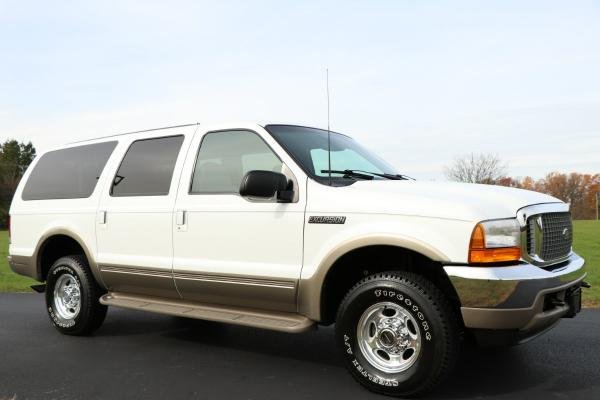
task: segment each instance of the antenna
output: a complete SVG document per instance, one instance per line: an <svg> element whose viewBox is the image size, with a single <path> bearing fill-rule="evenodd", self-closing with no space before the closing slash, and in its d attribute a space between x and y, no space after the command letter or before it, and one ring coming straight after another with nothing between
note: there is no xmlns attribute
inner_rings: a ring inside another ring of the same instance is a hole
<svg viewBox="0 0 600 400"><path fill-rule="evenodd" d="M328 153L328 170L329 182L329 186L332 186L331 167L331 149L330 126L330 108L329 85L329 77L328 68L326 68L326 80L327 102L327 131Z"/></svg>

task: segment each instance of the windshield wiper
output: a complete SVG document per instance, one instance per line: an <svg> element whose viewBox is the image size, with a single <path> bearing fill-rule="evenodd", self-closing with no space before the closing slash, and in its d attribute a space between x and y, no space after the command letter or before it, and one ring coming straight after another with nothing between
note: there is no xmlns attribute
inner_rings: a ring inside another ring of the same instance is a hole
<svg viewBox="0 0 600 400"><path fill-rule="evenodd" d="M414 180L414 179L405 175L399 174L378 173L369 171L359 170L350 170L352 171L362 173L369 174L393 180Z"/></svg>
<svg viewBox="0 0 600 400"><path fill-rule="evenodd" d="M321 170L321 173L328 173L343 174L345 178L346 177L351 177L363 179L368 180L372 180L373 176L372 175L368 175L365 173L361 173L361 171L351 170L329 170L325 169L327 170Z"/></svg>
<svg viewBox="0 0 600 400"><path fill-rule="evenodd" d="M382 177L387 179L394 180L406 180L411 179L403 175L371 172L372 171L356 170L347 169L345 170L321 170L321 173L331 173L344 174L344 176L348 176L355 177L368 180L372 180L374 176Z"/></svg>

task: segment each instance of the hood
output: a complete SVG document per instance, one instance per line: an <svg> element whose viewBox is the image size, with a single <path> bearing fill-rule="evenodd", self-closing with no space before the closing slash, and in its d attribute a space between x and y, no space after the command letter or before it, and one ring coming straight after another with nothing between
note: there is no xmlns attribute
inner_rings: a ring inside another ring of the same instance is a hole
<svg viewBox="0 0 600 400"><path fill-rule="evenodd" d="M374 180L370 181L359 181L349 186L333 188L316 184L327 189L327 199L331 201L333 195L336 199L328 205L324 204L325 199L310 195L311 211L345 212L384 213L476 221L488 219L515 217L518 210L529 205L547 203L563 203L562 201L551 196L531 191L494 185L472 184L449 182L415 181L408 180Z"/></svg>

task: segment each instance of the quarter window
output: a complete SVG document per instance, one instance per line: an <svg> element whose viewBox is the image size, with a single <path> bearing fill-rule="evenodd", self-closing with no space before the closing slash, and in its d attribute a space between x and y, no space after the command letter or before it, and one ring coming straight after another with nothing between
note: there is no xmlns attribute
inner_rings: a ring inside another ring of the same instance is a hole
<svg viewBox="0 0 600 400"><path fill-rule="evenodd" d="M56 150L44 154L36 164L29 177L22 194L23 200L68 199L85 198L91 196L102 172L117 143L116 141L110 141Z"/></svg>
<svg viewBox="0 0 600 400"><path fill-rule="evenodd" d="M254 170L263 170L281 172L283 165L281 161L265 142L254 132L241 130L210 132L204 136L199 149L195 167L193 174L190 193L238 193L242 178L248 172Z"/></svg>
<svg viewBox="0 0 600 400"><path fill-rule="evenodd" d="M139 140L132 143L123 159L114 179L111 190L111 195L116 197L131 196L157 196L168 195L175 165L183 140L183 136L176 136Z"/></svg>

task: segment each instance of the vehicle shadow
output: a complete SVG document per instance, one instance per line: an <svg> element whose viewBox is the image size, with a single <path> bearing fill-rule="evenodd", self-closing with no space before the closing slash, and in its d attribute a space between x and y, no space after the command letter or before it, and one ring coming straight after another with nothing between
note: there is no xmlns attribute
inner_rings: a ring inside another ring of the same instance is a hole
<svg viewBox="0 0 600 400"><path fill-rule="evenodd" d="M225 348L232 350L241 350L258 354L270 355L337 366L342 365L333 341L333 329L329 328L316 329L300 334L292 334L202 320L168 316L143 312L135 312L119 309L110 311L109 316L101 328L94 335L98 337L118 337L158 335L163 338L175 340L168 343L175 348L181 348L190 351L190 347L185 342L192 342L199 345Z"/></svg>
<svg viewBox="0 0 600 400"><path fill-rule="evenodd" d="M463 344L461 351L461 357L451 375L446 382L431 394L432 398L447 399L455 399L487 397L516 393L521 393L525 390L543 385L547 378L545 371L529 367L528 356L521 346L502 348L479 348L473 344Z"/></svg>
<svg viewBox="0 0 600 400"><path fill-rule="evenodd" d="M520 346L501 348L478 348L470 344L463 344L458 364L449 379L427 398L442 399L466 399L495 396L522 396L526 392L529 400L559 393L563 396L569 396L575 391L595 390L600 384L597 379L590 378L600 370L600 358L596 355L583 364L580 343L571 339L558 329L529 343ZM204 352L207 346L214 351L235 351L316 363L330 367L320 374L338 374L343 365L335 345L333 327L324 327L300 334L290 334L200 320L152 315L141 313L132 321L130 312L107 323L98 333L103 336L157 335L165 346L191 354ZM361 391L362 397L370 395ZM188 346L193 342L198 346Z"/></svg>
<svg viewBox="0 0 600 400"><path fill-rule="evenodd" d="M161 336L230 349L267 355L282 357L334 366L341 366L341 360L334 343L334 330L330 327L312 330L299 334L293 334L241 326L236 326L214 322L181 318L174 318L177 329L163 333Z"/></svg>

